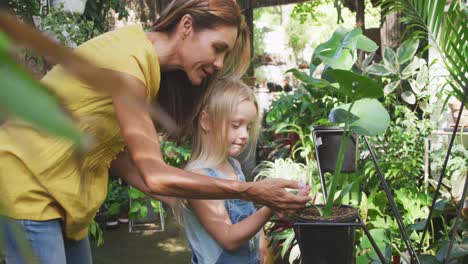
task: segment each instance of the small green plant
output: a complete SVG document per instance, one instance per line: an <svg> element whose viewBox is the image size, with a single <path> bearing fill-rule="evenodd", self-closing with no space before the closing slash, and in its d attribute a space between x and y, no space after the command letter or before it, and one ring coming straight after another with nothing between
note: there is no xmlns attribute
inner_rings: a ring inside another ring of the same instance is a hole
<svg viewBox="0 0 468 264"><path fill-rule="evenodd" d="M26 20L30 22L32 22L32 16L38 16L40 12L40 8L39 1L33 0L8 0L8 7L12 9L15 13L17 15L21 18Z"/></svg>
<svg viewBox="0 0 468 264"><path fill-rule="evenodd" d="M314 186L313 177L311 176L318 174L315 162L308 165L292 161L289 157L288 159L276 159L273 161L262 161L257 168L260 172L255 176L254 181L255 181L267 178L280 178L294 180ZM267 226L267 233L270 243L270 247L275 248L281 246L282 248L280 255L283 259L288 252L290 263L291 263L301 255L297 243L295 243L295 235L293 229L286 223L282 223L281 221L272 223ZM311 189L311 193L316 193L315 189Z"/></svg>
<svg viewBox="0 0 468 264"><path fill-rule="evenodd" d="M382 62L373 64L367 67L364 71L369 74L380 76L388 77L388 82L384 88L385 97L394 93L407 103L413 105L419 101L420 109L427 110L429 106L425 100L420 100L431 96L432 92L426 88L429 76L429 72L427 64L425 60L416 56L415 55L419 46L419 40L412 38L403 42L399 47L396 52L392 49L388 47L384 49L384 54Z"/></svg>
<svg viewBox="0 0 468 264"><path fill-rule="evenodd" d="M60 42L65 44L68 46L75 47L96 36L100 34L100 31L96 27L95 23L92 21L84 19L81 15L75 14L63 11L63 6L58 9L51 8L50 13L43 17L40 26L40 28L45 31L51 33L51 36L57 38Z"/></svg>

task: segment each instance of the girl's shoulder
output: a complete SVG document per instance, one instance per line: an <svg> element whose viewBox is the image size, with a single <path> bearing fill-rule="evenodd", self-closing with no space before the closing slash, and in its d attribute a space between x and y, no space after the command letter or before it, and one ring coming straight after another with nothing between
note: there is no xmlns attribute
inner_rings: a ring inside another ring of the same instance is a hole
<svg viewBox="0 0 468 264"><path fill-rule="evenodd" d="M191 168L185 170L187 170L191 172L195 173L212 177L218 178L222 178L222 174L221 176L215 169L211 168L193 167Z"/></svg>

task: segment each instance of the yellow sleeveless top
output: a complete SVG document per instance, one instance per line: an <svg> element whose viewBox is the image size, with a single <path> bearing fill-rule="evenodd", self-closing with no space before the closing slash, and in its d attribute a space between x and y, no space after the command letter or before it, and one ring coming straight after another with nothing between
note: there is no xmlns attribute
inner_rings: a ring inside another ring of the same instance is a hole
<svg viewBox="0 0 468 264"><path fill-rule="evenodd" d="M64 103L81 122L79 125L82 130L93 136L96 142L93 148L86 153L83 161L78 163L70 141L44 133L19 120L9 120L0 127L0 202L7 216L17 219L39 220L62 219L65 235L69 238L77 240L84 238L88 233L88 227L106 196L108 177L108 169L111 162L125 146L110 97L95 92L80 81L66 73L61 66L56 66L41 80L64 99ZM104 68L130 74L146 84L148 101L154 99L159 89L160 79L160 69L156 51L139 24L118 29L99 36L79 46L74 51ZM80 187L80 170L84 178L82 191Z"/></svg>

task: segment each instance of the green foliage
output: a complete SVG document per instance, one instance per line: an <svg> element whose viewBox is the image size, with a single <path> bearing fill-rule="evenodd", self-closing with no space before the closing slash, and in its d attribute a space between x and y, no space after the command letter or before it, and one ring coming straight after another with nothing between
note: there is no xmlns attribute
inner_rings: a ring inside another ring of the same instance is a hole
<svg viewBox="0 0 468 264"><path fill-rule="evenodd" d="M360 135L374 136L380 134L388 128L389 124L389 116L386 110L378 100L365 98L354 102L354 107L351 108L351 104L345 104L334 108L330 114L331 121L338 123L345 123L347 120L348 109L350 109L350 116L349 125L351 130Z"/></svg>
<svg viewBox="0 0 468 264"><path fill-rule="evenodd" d="M34 16L38 16L40 7L39 5L39 1L35 0L8 0L8 6L20 17L27 20L31 20L33 15Z"/></svg>
<svg viewBox="0 0 468 264"><path fill-rule="evenodd" d="M428 73L429 71L425 60L417 57L415 55L419 45L419 40L412 38L403 42L396 52L389 48L385 48L382 62L373 64L367 67L364 71L370 74L380 76L388 76L387 83L384 88L385 96L394 93L407 103L413 105L417 103L424 110L429 110L429 106L426 99L430 98L433 92L428 89L426 89L428 81Z"/></svg>
<svg viewBox="0 0 468 264"><path fill-rule="evenodd" d="M309 76L303 73L296 71L292 71L294 75L309 85L328 91L332 94L339 94L343 103L350 103L338 106L331 112L329 117L331 122L343 122L345 125L345 136L343 136L338 155L335 173L330 184L326 205L322 213L326 216L330 216L336 192L339 190L338 182L341 177L340 173L344 157L344 151L348 143L348 139L350 131L350 124L353 124L352 131L356 133L366 133L370 135L380 134L385 130L388 125L388 114L378 101L364 100L366 98L380 98L383 94L379 85L369 78L365 76L354 73L351 70L357 59L357 49L373 53L378 47L373 41L362 35L362 30L358 28L351 30L347 30L343 28L338 28L329 40L319 45L315 50L312 56L309 72ZM325 70L321 75L321 79L317 79L313 77L320 65L325 65ZM375 122L376 119L383 120L379 122Z"/></svg>
<svg viewBox="0 0 468 264"><path fill-rule="evenodd" d="M163 151L163 155L164 161L168 164L172 166L178 167L182 167L190 158L191 154L191 146L189 142L185 142L182 144L177 144L171 141L162 141L161 144L161 148Z"/></svg>
<svg viewBox="0 0 468 264"><path fill-rule="evenodd" d="M126 210L126 206L128 203L127 186L121 185L117 179L110 179L108 185L108 190L106 198L104 205L107 209L109 211L107 211L109 215L118 215L124 207Z"/></svg>
<svg viewBox="0 0 468 264"><path fill-rule="evenodd" d="M446 80L452 88L456 97L461 101L463 97L463 91L467 89L468 79L466 72L468 68L468 62L466 58L468 53L466 44L468 40L468 14L465 1L452 1L447 11L445 10L446 0L427 0L423 1L419 0L384 0L382 2L383 12L388 13L399 11L402 13L402 20L407 26L407 31L420 38L428 38L431 44L438 50L447 69L451 76Z"/></svg>
<svg viewBox="0 0 468 264"><path fill-rule="evenodd" d="M289 19L285 27L285 30L288 36L288 46L292 49L294 57L295 57L296 63L303 61L303 57L302 53L306 46L309 42L310 36L312 33L312 29L308 26L301 23L295 19Z"/></svg>
<svg viewBox="0 0 468 264"><path fill-rule="evenodd" d="M446 177L442 181L441 193L443 197L452 200L460 200L464 185L464 182L467 176L468 166L468 150L461 144L455 144L452 149L447 165L445 173ZM430 183L434 186L438 185L435 180L439 178L445 158L447 150L441 143L436 143L431 146L431 167L433 170L433 175L434 179L430 179Z"/></svg>
<svg viewBox="0 0 468 264"><path fill-rule="evenodd" d="M96 245L97 247L101 246L104 242L103 236L103 232L101 228L98 223L94 220L93 219L89 227L89 234L92 239L96 241Z"/></svg>
<svg viewBox="0 0 468 264"><path fill-rule="evenodd" d="M318 22L318 18L316 14L316 9L321 5L324 3L330 3L333 1L329 0L325 0L323 1L309 1L302 3L297 4L294 8L291 14L291 17L303 24L309 19L313 21Z"/></svg>
<svg viewBox="0 0 468 264"><path fill-rule="evenodd" d="M362 31L359 27L352 30L348 30L340 26L333 34L329 40L319 45L314 51L311 61L309 74L312 76L319 64L323 63L328 66L334 69L350 70L357 60L357 50L362 50L368 52L373 52L379 47L371 40L362 34Z"/></svg>
<svg viewBox="0 0 468 264"><path fill-rule="evenodd" d="M58 9L51 8L50 12L42 18L41 29L47 32L51 33L52 36L57 38L60 42L72 47L75 47L92 38L100 34L102 32L97 29L97 26L94 21L90 21L85 19L80 15L63 11L63 7Z"/></svg>
<svg viewBox="0 0 468 264"><path fill-rule="evenodd" d="M111 29L109 24L107 20L109 12L112 8L118 15L118 19L123 19L128 17L128 12L126 9L126 4L125 0L88 0L83 15L84 20L92 21L99 32L105 32Z"/></svg>
<svg viewBox="0 0 468 264"><path fill-rule="evenodd" d="M385 134L374 138L370 138L371 143L379 154L377 158L386 179L393 188L397 189L405 187L411 188L420 184L423 177L425 145L425 141L431 130L431 125L429 120L420 117L414 112L404 105L393 105L394 101L388 102L387 108L392 106L390 127ZM370 159L365 162L365 173L371 177L376 174L373 163Z"/></svg>
<svg viewBox="0 0 468 264"><path fill-rule="evenodd" d="M371 229L370 232L378 247L383 254L386 260L390 263L392 255L391 240L390 232L385 229ZM360 240L357 250L356 264L362 264L375 263L372 261L379 258L371 243L367 236L363 236Z"/></svg>

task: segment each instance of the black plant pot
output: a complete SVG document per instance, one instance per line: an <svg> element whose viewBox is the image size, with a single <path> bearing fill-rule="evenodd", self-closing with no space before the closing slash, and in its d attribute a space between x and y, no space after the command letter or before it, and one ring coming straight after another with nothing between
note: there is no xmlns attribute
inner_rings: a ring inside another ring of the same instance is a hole
<svg viewBox="0 0 468 264"><path fill-rule="evenodd" d="M356 211L352 214L340 219L326 219L309 221L304 219L300 219L293 225L296 237L301 253L301 264L353 264L355 260L354 238L357 215L357 210L347 206L343 206Z"/></svg>
<svg viewBox="0 0 468 264"><path fill-rule="evenodd" d="M321 172L334 172L342 137L344 131L343 127L336 127L316 126L314 129L314 141L316 145L317 157ZM358 138L354 133L350 138L345 154L342 170L342 172L355 172L357 164L358 152L357 146Z"/></svg>

